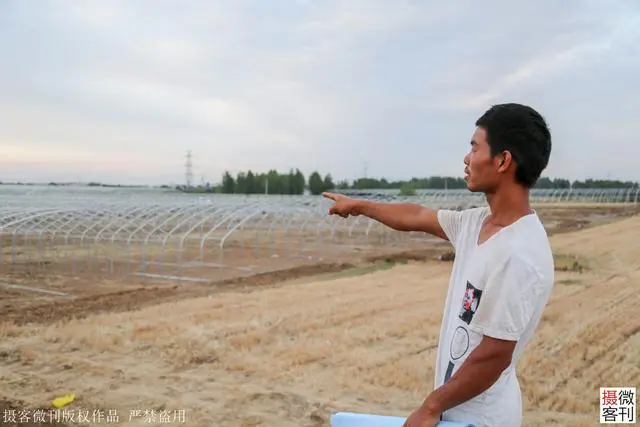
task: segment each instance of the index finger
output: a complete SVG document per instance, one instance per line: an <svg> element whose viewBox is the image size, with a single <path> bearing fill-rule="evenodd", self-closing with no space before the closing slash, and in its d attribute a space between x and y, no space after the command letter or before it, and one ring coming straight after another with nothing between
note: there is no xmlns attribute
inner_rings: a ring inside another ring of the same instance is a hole
<svg viewBox="0 0 640 427"><path fill-rule="evenodd" d="M333 193L329 192L323 192L322 195L323 197L328 198L332 200L336 201L337 197L337 195Z"/></svg>

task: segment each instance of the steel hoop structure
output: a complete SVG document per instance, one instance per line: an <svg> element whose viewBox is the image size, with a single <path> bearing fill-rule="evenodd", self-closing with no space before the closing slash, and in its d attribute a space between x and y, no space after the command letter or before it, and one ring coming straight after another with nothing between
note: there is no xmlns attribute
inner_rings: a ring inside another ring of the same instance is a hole
<svg viewBox="0 0 640 427"><path fill-rule="evenodd" d="M28 271L32 274L51 274L88 277L145 280L210 282L271 269L285 268L304 262L337 262L392 250L406 250L419 246L426 237L395 232L365 217L337 220L326 215L330 202L318 196L223 195L219 194L190 195L170 190L153 189L69 188L42 186L0 186L0 246L2 250L0 267L5 274ZM618 204L637 205L640 201L640 188L621 189L553 189L532 191L532 202L540 204ZM483 196L463 190L417 190L415 196L400 197L397 190L358 190L358 197L394 202L414 202L433 207L459 209L486 204Z"/></svg>

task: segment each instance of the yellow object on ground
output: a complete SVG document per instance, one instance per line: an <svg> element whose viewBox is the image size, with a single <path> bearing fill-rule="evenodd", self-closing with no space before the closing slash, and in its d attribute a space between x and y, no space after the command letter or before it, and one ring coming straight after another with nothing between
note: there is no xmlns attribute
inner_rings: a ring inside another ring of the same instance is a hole
<svg viewBox="0 0 640 427"><path fill-rule="evenodd" d="M54 408L61 408L67 405L75 400L75 394L68 394L57 398L52 401L52 404Z"/></svg>

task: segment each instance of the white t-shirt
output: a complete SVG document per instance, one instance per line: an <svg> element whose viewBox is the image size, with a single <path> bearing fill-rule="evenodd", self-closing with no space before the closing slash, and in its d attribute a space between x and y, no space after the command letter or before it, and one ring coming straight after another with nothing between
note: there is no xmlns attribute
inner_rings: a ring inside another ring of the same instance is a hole
<svg viewBox="0 0 640 427"><path fill-rule="evenodd" d="M477 427L520 427L522 418L522 404L519 384L515 372L515 368L526 345L532 338L552 289L554 281L554 262L547 234L536 213L529 214L497 232L481 245L476 244L483 221L490 213L488 206L460 211L439 210L437 216L442 228L455 248L455 256L444 311L436 362L435 377L435 387L439 388L455 373L485 335L496 338L517 341L511 364L489 389L472 399L446 411L442 420L473 423Z"/></svg>

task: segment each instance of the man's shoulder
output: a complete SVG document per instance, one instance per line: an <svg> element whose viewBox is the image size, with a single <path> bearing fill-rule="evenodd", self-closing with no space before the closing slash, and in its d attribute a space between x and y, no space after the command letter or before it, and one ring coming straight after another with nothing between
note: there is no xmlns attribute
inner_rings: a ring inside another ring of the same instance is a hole
<svg viewBox="0 0 640 427"><path fill-rule="evenodd" d="M547 232L541 220L536 213L521 218L516 222L512 224L501 232L504 238L500 239L500 245L515 249L521 249L528 248L534 250L547 250L550 246L550 244Z"/></svg>
<svg viewBox="0 0 640 427"><path fill-rule="evenodd" d="M479 215L488 214L490 210L491 209L487 206L474 206L462 209L462 212L473 215Z"/></svg>
<svg viewBox="0 0 640 427"><path fill-rule="evenodd" d="M464 208L460 209L450 208L441 208L437 210L437 215L438 219L441 223L446 222L454 222L460 225L464 228L484 218L489 212L489 207L472 207L470 208Z"/></svg>
<svg viewBox="0 0 640 427"><path fill-rule="evenodd" d="M479 220L484 220L485 217L489 215L491 209L487 206L481 206L479 207L473 207L462 209L460 212L464 220L468 222L475 222Z"/></svg>
<svg viewBox="0 0 640 427"><path fill-rule="evenodd" d="M497 266L501 265L503 266L507 265L512 269L520 270L532 279L536 278L538 282L548 283L553 282L555 272L553 254L551 246L546 233L535 228L530 228L528 233L522 231L512 233L499 241L492 249L492 264Z"/></svg>

